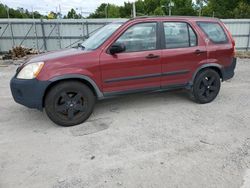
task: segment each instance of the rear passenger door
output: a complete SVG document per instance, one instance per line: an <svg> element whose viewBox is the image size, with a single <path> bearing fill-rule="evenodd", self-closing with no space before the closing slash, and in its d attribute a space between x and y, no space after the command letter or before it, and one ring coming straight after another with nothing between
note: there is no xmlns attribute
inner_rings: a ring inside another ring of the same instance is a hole
<svg viewBox="0 0 250 188"><path fill-rule="evenodd" d="M201 38L190 24L186 22L178 21L166 21L168 22L163 22L162 27L163 34L162 47L163 48L162 53L162 71L161 86L162 88L167 87L171 85L180 85L187 84L191 79L194 72L200 63L207 61L207 55L205 41Z"/></svg>

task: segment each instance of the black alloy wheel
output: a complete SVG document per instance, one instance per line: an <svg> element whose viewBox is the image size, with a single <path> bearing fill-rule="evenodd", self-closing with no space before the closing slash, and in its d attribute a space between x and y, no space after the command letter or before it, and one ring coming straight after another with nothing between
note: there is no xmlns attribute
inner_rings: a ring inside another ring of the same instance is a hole
<svg viewBox="0 0 250 188"><path fill-rule="evenodd" d="M62 82L55 86L50 90L46 96L45 101L45 106L46 112L50 119L57 124L63 126L71 126L79 124L85 121L91 114L93 110L95 102L95 97L93 93L89 87L77 81L69 81L67 82Z"/></svg>
<svg viewBox="0 0 250 188"><path fill-rule="evenodd" d="M86 112L87 106L88 105L86 100L84 100L84 96L79 92L62 92L59 96L55 101L55 109L58 116L62 116L62 118L65 118L69 120L75 119L77 116L81 116Z"/></svg>
<svg viewBox="0 0 250 188"><path fill-rule="evenodd" d="M216 98L220 90L221 83L219 74L214 70L210 69L205 69L205 70L199 73L198 74L195 79L192 91L194 97L197 102L202 104L211 102L212 101Z"/></svg>

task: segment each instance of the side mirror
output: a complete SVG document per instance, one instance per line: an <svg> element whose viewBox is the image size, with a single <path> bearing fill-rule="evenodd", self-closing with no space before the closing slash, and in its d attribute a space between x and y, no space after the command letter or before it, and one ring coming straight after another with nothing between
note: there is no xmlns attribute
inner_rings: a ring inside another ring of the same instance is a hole
<svg viewBox="0 0 250 188"><path fill-rule="evenodd" d="M118 53L124 52L126 49L125 45L121 43L115 43L110 47L109 51L111 55L112 53L112 55Z"/></svg>
<svg viewBox="0 0 250 188"><path fill-rule="evenodd" d="M77 46L78 48L82 48L82 43L78 43Z"/></svg>

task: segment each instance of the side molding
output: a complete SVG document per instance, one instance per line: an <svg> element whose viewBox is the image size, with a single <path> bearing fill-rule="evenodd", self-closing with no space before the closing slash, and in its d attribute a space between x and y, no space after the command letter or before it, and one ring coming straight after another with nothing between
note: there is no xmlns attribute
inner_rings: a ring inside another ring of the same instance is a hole
<svg viewBox="0 0 250 188"><path fill-rule="evenodd" d="M58 76L54 77L48 81L52 82L51 83L61 80L70 79L79 79L87 81L90 85L91 84L95 91L97 95L98 99L102 99L104 96L103 94L97 85L94 80L93 80L89 77L84 75L76 74L65 74L67 75Z"/></svg>

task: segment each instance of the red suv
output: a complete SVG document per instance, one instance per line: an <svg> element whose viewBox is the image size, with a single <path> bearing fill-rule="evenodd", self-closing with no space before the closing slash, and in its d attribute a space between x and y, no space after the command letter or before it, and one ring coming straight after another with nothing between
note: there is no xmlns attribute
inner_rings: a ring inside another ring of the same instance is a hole
<svg viewBox="0 0 250 188"><path fill-rule="evenodd" d="M32 58L18 68L10 83L12 94L16 102L31 108L45 109L47 114L52 121L61 126L70 126L82 123L91 115L96 99L102 99L129 93L152 91L162 91L171 89L184 88L189 89L196 101L203 104L213 101L219 93L221 82L233 77L236 64L235 51L235 43L230 33L219 19L196 17L144 17L129 20L125 22L115 22L103 27L76 48L47 53Z"/></svg>

